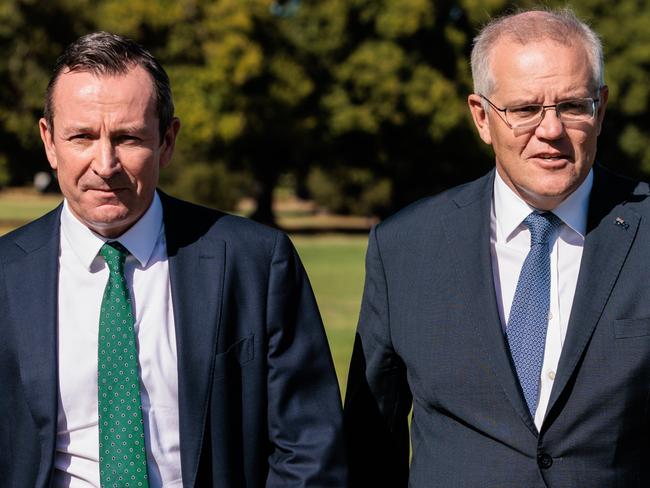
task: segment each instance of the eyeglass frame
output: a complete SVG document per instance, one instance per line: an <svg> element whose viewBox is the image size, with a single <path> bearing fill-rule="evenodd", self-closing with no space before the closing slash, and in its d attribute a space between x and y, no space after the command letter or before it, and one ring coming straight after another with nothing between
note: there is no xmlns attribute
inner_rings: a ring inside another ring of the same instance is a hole
<svg viewBox="0 0 650 488"><path fill-rule="evenodd" d="M501 108L496 105L484 95L478 94L481 98L487 102L490 106L496 110L499 117L511 130L530 129L528 130L535 129L543 122L545 111L554 107L556 116L564 125L566 123L561 118L557 109L558 105L575 100L591 100L593 107L593 113L590 118L591 120L596 116L597 110L597 105L601 100L598 98L589 97L569 99L558 102L554 104L547 105L539 104L523 104L526 105L537 105L542 107L540 120L536 124L528 126L522 126L514 127L508 122L506 113L509 107Z"/></svg>

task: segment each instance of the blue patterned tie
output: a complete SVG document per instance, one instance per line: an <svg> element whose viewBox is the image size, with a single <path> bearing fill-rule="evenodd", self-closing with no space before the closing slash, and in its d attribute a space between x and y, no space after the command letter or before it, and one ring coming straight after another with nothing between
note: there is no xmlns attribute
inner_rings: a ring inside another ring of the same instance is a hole
<svg viewBox="0 0 650 488"><path fill-rule="evenodd" d="M531 415L535 416L539 391L540 378L543 361L550 303L550 255L549 240L555 229L561 225L561 220L551 212L532 213L524 219L524 223L531 231L531 248L522 266L514 297L506 330L509 347L523 393Z"/></svg>

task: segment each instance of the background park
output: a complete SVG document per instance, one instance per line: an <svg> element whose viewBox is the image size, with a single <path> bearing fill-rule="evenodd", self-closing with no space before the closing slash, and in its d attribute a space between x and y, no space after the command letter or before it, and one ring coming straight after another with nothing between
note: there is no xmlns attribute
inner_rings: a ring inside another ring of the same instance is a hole
<svg viewBox="0 0 650 488"><path fill-rule="evenodd" d="M244 215L288 230L307 268L324 319L342 389L345 383L363 284L363 263L369 226L414 200L476 177L492 168L491 154L474 133L464 99L473 91L468 61L472 37L488 19L518 7L534 6L540 2L489 0L0 0L0 234L43 214L61 201L55 182L45 195L32 189L35 174L49 169L42 149L37 124L51 67L65 46L80 35L101 29L132 37L152 51L170 74L177 113L183 123L173 164L163 172L161 187L176 196ZM601 34L606 58L606 77L611 96L596 160L618 172L648 179L650 171L650 0L576 0L543 2L550 7L569 5Z"/></svg>

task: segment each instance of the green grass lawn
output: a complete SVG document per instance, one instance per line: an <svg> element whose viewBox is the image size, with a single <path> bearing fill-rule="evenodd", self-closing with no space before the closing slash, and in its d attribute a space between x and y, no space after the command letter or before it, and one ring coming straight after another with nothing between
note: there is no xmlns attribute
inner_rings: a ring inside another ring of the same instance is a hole
<svg viewBox="0 0 650 488"><path fill-rule="evenodd" d="M341 390L344 393L363 287L364 273L364 260L367 241L367 236L351 236L336 234L327 234L314 236L291 236L300 255L311 281L322 316L332 352Z"/></svg>
<svg viewBox="0 0 650 488"><path fill-rule="evenodd" d="M40 195L34 191L23 189L5 189L0 194L0 234L3 234L21 225L42 215L56 207L62 200L61 195Z"/></svg>

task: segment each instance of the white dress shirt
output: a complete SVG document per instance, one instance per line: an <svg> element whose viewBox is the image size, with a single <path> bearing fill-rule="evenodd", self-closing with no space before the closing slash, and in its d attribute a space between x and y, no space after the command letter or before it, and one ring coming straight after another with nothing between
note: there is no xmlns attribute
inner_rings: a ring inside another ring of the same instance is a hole
<svg viewBox="0 0 650 488"><path fill-rule="evenodd" d="M551 238L550 261L551 265L550 308L540 385L540 394L534 421L537 428L541 427L547 408L565 338L577 282L584 243L589 197L593 182L593 175L591 170L584 182L552 212L564 222ZM491 251L493 276L501 322L505 331L519 276L524 261L530 249L530 231L522 222L535 209L526 203L507 186L497 171L495 176L491 222Z"/></svg>
<svg viewBox="0 0 650 488"><path fill-rule="evenodd" d="M101 301L109 273L104 259L97 253L107 240L91 231L72 214L65 201L61 217L58 299L58 348L59 400L55 463L55 488L99 487L97 371L98 327ZM172 300L161 203L157 193L150 207L134 226L117 239L130 252L125 265L126 280L131 290L141 378L140 385L150 487L181 487L178 400L177 355Z"/></svg>

